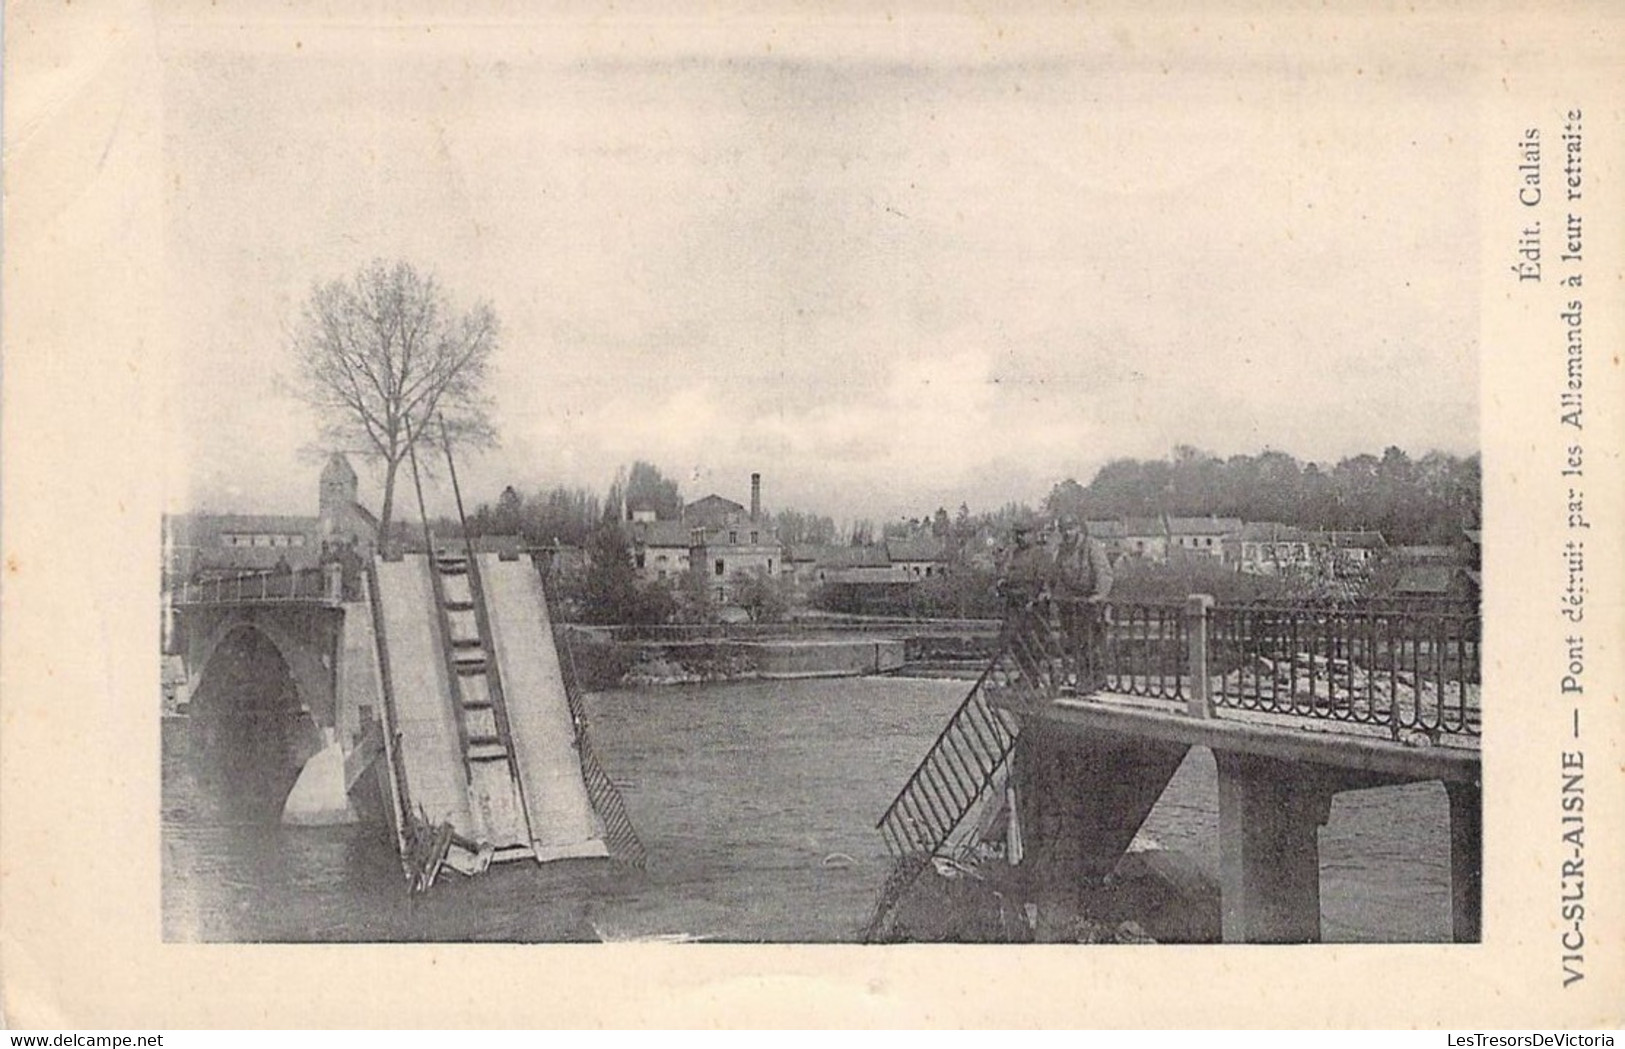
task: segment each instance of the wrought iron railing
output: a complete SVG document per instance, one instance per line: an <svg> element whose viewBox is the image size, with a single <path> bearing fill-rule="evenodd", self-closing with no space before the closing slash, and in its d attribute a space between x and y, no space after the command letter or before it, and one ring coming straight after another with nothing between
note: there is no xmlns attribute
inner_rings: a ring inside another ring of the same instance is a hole
<svg viewBox="0 0 1625 1049"><path fill-rule="evenodd" d="M1016 615L1028 649L1060 652L1052 668L1027 675L1037 681L1088 682L1079 689L1184 702L1198 717L1222 716L1224 710L1259 712L1386 728L1394 737L1417 730L1430 735L1478 736L1480 732L1481 618L1477 606L1379 603L1332 605L1251 604L1214 606L1209 598L1193 597L1183 605L1116 603L1100 606L1062 599L1038 602ZM1074 635L1089 614L1101 616L1099 663L1093 674L1076 663L1081 646Z"/></svg>
<svg viewBox="0 0 1625 1049"><path fill-rule="evenodd" d="M913 881L949 843L965 818L997 788L1021 724L1010 711L1067 694L1117 693L1183 702L1189 714L1203 718L1222 717L1225 710L1266 712L1382 726L1396 738L1405 730L1473 737L1479 735L1480 617L1476 608L1374 605L1370 608L1251 605L1215 608L1211 598L1195 594L1182 605L1090 602L1080 599L1040 599L1011 609L996 653L876 825L895 861L866 931L866 940L876 937Z"/></svg>
<svg viewBox="0 0 1625 1049"><path fill-rule="evenodd" d="M1478 736L1481 731L1481 619L1477 610L1444 605L1436 609L1345 606L1330 608L1254 605L1213 608L1209 624L1209 674L1215 708L1267 712L1387 728L1393 734L1416 730L1435 737L1441 735Z"/></svg>
<svg viewBox="0 0 1625 1049"><path fill-rule="evenodd" d="M1108 692L1171 700L1185 700L1190 675L1185 609L1179 605L1118 603L1098 606L1092 611L1103 620L1104 651L1101 657L1101 684ZM1089 615L1091 610L1086 606L1078 610L1079 615Z"/></svg>
<svg viewBox="0 0 1625 1049"><path fill-rule="evenodd" d="M1032 689L1047 692L1051 685L1044 676L1053 665L1039 647L1042 643L1013 626L1003 634L1003 643L877 823L890 852L897 857L919 854L935 855L949 840L964 818L998 786L999 774L1015 742L1018 724L1012 715L994 704L1001 696Z"/></svg>

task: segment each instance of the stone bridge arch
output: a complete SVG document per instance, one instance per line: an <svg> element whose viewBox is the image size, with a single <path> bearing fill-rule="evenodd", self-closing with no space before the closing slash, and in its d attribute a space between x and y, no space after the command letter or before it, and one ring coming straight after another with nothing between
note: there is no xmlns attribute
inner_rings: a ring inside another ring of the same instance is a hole
<svg viewBox="0 0 1625 1049"><path fill-rule="evenodd" d="M181 622L191 699L190 742L194 771L206 785L208 795L236 818L276 819L305 764L332 741L338 642L342 613L315 605L285 606L197 606L182 610Z"/></svg>
<svg viewBox="0 0 1625 1049"><path fill-rule="evenodd" d="M241 605L184 609L180 618L185 638L186 669L190 695L207 699L207 691L203 688L219 657L230 657L236 649L227 642L248 632L264 639L279 656L295 686L300 710L309 714L321 729L335 725L337 666L342 615L338 610L314 605L272 606Z"/></svg>

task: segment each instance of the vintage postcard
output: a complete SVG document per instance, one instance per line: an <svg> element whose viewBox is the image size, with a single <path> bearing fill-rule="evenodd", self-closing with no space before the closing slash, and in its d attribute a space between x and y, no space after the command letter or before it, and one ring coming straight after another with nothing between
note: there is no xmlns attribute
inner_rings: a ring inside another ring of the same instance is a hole
<svg viewBox="0 0 1625 1049"><path fill-rule="evenodd" d="M1600 2L1522 12L1448 3L1354 11L1219 4L1160 14L1108 7L685 5L637 14L597 5L133 2L103 9L14 3L6 8L3 639L0 1006L12 1026L892 1026L1597 1028L1625 1023L1621 520L1625 19Z"/></svg>

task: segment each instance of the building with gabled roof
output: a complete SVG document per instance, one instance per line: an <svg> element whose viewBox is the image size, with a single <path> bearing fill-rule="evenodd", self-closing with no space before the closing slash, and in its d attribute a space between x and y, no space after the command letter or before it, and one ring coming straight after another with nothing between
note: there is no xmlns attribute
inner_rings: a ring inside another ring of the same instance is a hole
<svg viewBox="0 0 1625 1049"><path fill-rule="evenodd" d="M1170 555L1204 557L1224 561L1225 541L1242 531L1243 523L1238 517L1184 517L1164 516L1167 538L1167 548Z"/></svg>
<svg viewBox="0 0 1625 1049"><path fill-rule="evenodd" d="M626 525L636 568L641 578L647 582L674 581L689 570L694 531L682 521L634 519Z"/></svg>
<svg viewBox="0 0 1625 1049"><path fill-rule="evenodd" d="M1168 560L1168 535L1163 521L1159 518L1145 517L1128 517L1121 520L1122 535L1120 539L1106 541L1109 555L1114 544L1118 547L1119 555L1159 563Z"/></svg>
<svg viewBox="0 0 1625 1049"><path fill-rule="evenodd" d="M784 572L784 550L777 538L773 523L763 518L761 510L761 475L754 472L751 476L751 500L749 510L737 503L714 493L685 506L683 524L689 531L689 566L703 573L717 600L725 604L733 598L733 578L738 573L754 573L774 577Z"/></svg>
<svg viewBox="0 0 1625 1049"><path fill-rule="evenodd" d="M683 521L691 526L699 526L715 528L737 522L746 516L746 508L741 504L714 493L687 504L684 508Z"/></svg>
<svg viewBox="0 0 1625 1049"><path fill-rule="evenodd" d="M1402 568L1391 592L1393 596L1401 598L1458 602L1475 601L1479 595L1479 586L1474 573L1460 565L1442 564L1412 564Z"/></svg>
<svg viewBox="0 0 1625 1049"><path fill-rule="evenodd" d="M944 572L949 558L948 546L944 541L933 536L902 539L887 539L884 544L885 551L895 575L905 579L929 578Z"/></svg>
<svg viewBox="0 0 1625 1049"><path fill-rule="evenodd" d="M1314 553L1307 533L1299 528L1275 522L1246 522L1238 532L1226 540L1226 561L1234 563L1241 572L1259 575L1280 575L1309 570L1314 564Z"/></svg>

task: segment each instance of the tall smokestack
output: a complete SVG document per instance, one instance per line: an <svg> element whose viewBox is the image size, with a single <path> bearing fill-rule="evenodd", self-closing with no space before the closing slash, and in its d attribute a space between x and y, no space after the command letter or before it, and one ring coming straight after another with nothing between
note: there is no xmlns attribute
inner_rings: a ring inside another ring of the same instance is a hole
<svg viewBox="0 0 1625 1049"><path fill-rule="evenodd" d="M751 473L751 492L750 517L753 522L758 521L760 514L760 497L761 477L760 473Z"/></svg>

